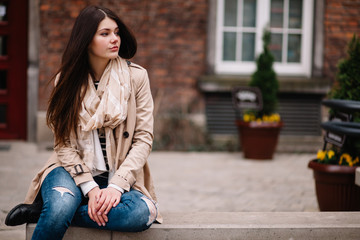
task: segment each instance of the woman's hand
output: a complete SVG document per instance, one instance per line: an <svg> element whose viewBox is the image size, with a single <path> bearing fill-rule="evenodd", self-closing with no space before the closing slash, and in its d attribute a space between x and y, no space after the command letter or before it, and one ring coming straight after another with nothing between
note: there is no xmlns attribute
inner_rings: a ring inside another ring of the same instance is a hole
<svg viewBox="0 0 360 240"><path fill-rule="evenodd" d="M108 214L112 207L116 207L119 203L122 195L122 193L114 188L110 187L103 189L101 189L101 194L100 198L98 202L99 209L98 210L98 215L105 216L107 219L107 214Z"/></svg>
<svg viewBox="0 0 360 240"><path fill-rule="evenodd" d="M99 216L98 213L99 206L98 202L100 198L101 194L101 191L99 187L96 187L94 188L88 192L89 201L88 204L88 214L90 218L100 226L105 226L105 224L107 221L107 219L104 219L103 216Z"/></svg>
<svg viewBox="0 0 360 240"><path fill-rule="evenodd" d="M98 186L90 191L89 190L88 197L89 197L88 210L89 217L94 221L100 226L105 226L106 222L108 222L108 218L107 215L111 209L112 207L116 207L120 201L121 197L121 192L111 187L103 189L100 190Z"/></svg>

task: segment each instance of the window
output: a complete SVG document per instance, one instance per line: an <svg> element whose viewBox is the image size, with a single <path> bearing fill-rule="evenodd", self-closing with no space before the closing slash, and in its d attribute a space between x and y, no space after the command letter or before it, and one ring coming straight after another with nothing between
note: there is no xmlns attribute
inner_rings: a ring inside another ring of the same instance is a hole
<svg viewBox="0 0 360 240"><path fill-rule="evenodd" d="M215 69L216 73L223 74L237 74L248 75L254 72L256 67L255 62L256 57L262 52L262 39L263 33L266 28L270 30L271 34L271 41L270 48L275 58L274 68L278 75L293 76L310 76L311 70L311 64L313 13L313 0L218 0L216 40Z"/></svg>

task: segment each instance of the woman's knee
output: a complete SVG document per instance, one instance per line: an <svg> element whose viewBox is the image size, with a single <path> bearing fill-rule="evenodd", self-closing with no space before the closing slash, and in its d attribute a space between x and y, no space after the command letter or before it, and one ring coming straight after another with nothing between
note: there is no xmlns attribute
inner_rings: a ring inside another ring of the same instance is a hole
<svg viewBox="0 0 360 240"><path fill-rule="evenodd" d="M45 179L43 183L41 188L41 192L43 199L49 198L53 198L57 199L59 197L63 198L64 196L68 196L68 195L72 196L76 199L81 201L82 194L80 189L76 185L73 179L69 173L63 168L62 167L58 167L51 171Z"/></svg>
<svg viewBox="0 0 360 240"><path fill-rule="evenodd" d="M156 220L157 214L157 207L153 201L144 196L145 197L141 197L141 198L146 204L149 216L147 221L146 226L150 227L155 220Z"/></svg>
<svg viewBox="0 0 360 240"><path fill-rule="evenodd" d="M69 174L62 168L56 168L47 176L42 187L41 192L43 200L43 204L42 217L44 217L49 221L56 221L61 222L62 220L66 221L70 221L80 204L81 204L82 196L81 190L76 186L73 180Z"/></svg>
<svg viewBox="0 0 360 240"><path fill-rule="evenodd" d="M80 194L79 193L75 193L70 189L66 187L58 186L56 188L56 186L51 189L51 195L46 198L46 201L44 201L44 207L52 208L50 209L55 212L57 211L60 212L67 212L68 209L72 209L76 210L80 204L82 199Z"/></svg>
<svg viewBox="0 0 360 240"><path fill-rule="evenodd" d="M130 211L127 217L128 218L127 223L127 231L142 231L148 229L153 223L156 219L157 215L157 207L154 202L145 196L141 194L135 194L131 200L131 204L129 204L129 207ZM127 204L126 202L125 200L125 204Z"/></svg>

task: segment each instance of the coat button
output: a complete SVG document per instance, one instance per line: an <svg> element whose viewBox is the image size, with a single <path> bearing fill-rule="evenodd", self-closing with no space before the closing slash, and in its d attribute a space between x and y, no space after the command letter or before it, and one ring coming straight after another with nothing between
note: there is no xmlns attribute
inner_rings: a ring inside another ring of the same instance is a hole
<svg viewBox="0 0 360 240"><path fill-rule="evenodd" d="M129 134L126 130L123 134L124 139L125 138L128 138L129 136Z"/></svg>

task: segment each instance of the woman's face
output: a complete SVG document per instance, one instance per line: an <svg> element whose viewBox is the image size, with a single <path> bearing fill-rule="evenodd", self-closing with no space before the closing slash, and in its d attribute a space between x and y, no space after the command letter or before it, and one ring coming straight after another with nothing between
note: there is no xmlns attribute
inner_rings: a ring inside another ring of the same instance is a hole
<svg viewBox="0 0 360 240"><path fill-rule="evenodd" d="M119 29L115 21L107 17L105 17L99 24L98 28L88 48L89 56L92 60L108 60L113 59L117 57L121 41L119 34Z"/></svg>

